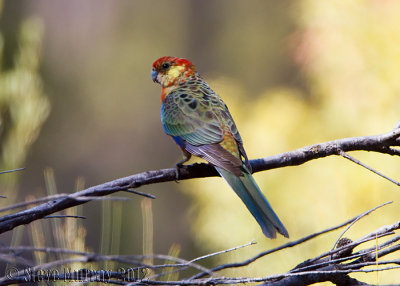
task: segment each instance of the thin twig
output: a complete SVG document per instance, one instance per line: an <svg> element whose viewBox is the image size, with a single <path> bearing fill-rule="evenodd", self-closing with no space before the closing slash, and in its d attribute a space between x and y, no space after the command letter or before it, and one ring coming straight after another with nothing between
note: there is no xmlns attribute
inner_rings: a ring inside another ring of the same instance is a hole
<svg viewBox="0 0 400 286"><path fill-rule="evenodd" d="M74 199L78 201L87 201L104 200L121 201L128 201L132 199L125 197L107 196L102 197L92 196L75 196Z"/></svg>
<svg viewBox="0 0 400 286"><path fill-rule="evenodd" d="M335 254L347 249L351 249L364 243L373 240L375 240L377 236L378 238L386 236L394 233L391 231L387 231L383 230L379 232L374 232L366 236L348 244L342 247L334 249L319 255L316 257L308 260L307 263L310 264L314 262L319 260L324 257L330 256L333 254ZM396 222L396 223L392 225L391 224L392 230L397 229L399 228L399 224L400 222ZM370 251L370 249L369 249L365 251ZM374 250L375 252L375 247ZM366 253L361 253L364 254Z"/></svg>
<svg viewBox="0 0 400 286"><path fill-rule="evenodd" d="M394 202L390 201L380 205L361 214L352 222L349 224L339 236L335 242L331 250L332 251L334 250L336 246L339 241L343 236L357 221L371 213L377 209L392 203Z"/></svg>
<svg viewBox="0 0 400 286"><path fill-rule="evenodd" d="M31 205L45 202L57 199L64 198L69 196L69 194L65 194L61 193L63 194L58 194L45 197L37 199L30 201L23 202L17 203L13 205L0 209L0 212L4 212L10 210L25 207Z"/></svg>
<svg viewBox="0 0 400 286"><path fill-rule="evenodd" d="M142 267L154 269L162 268L175 267L185 267L189 266L194 268L200 271L204 271L209 272L207 268L196 263L180 258L167 255L156 254L150 255L102 255L90 252L76 251L68 249L63 248L45 247L40 248L29 246L22 246L10 247L0 246L0 252L11 252L20 253L24 251L35 252L53 253L73 255L76 256L76 255L86 257L87 261L104 261L108 260L137 266ZM168 260L178 262L175 264L149 265L140 262L150 257L161 260Z"/></svg>
<svg viewBox="0 0 400 286"><path fill-rule="evenodd" d="M0 171L0 174L11 173L12 172L21 171L25 169L24 167L22 168L14 169L12 170Z"/></svg>
<svg viewBox="0 0 400 286"><path fill-rule="evenodd" d="M341 156L363 167L376 174L393 183L397 185L398 186L400 186L400 183L378 171L368 166L357 159L351 156L344 152L345 151L340 150L339 153Z"/></svg>
<svg viewBox="0 0 400 286"><path fill-rule="evenodd" d="M305 262L300 264L293 269L289 271L291 273L307 271L323 267L327 265L337 264L343 262L357 258L361 258L348 264L346 264L347 268L352 268L351 265L355 265L359 263L359 261L366 261L367 254L368 255L376 252L376 246L366 249L364 249L358 252L348 256L342 257L335 259L330 259L323 261L322 258L327 257L344 250L347 248L351 249L364 243L373 240L371 236L369 239L365 238L362 240L358 240L339 249L332 250L328 252L322 254L312 259L309 259ZM397 236L379 245L379 249L387 247L397 241L400 240L400 236ZM396 249L391 249L387 252L391 253L396 251ZM380 234L379 237L384 237L384 234ZM316 262L320 260L322 262Z"/></svg>
<svg viewBox="0 0 400 286"><path fill-rule="evenodd" d="M253 239L252 241L246 244L227 249L209 254L195 258L180 265L178 264L172 264L162 265L162 267L175 267L173 268L180 267L184 267L179 269L167 272L162 272L164 273L154 275L150 277L147 278L149 279L153 279L161 277L171 273L175 273L176 272L181 271L187 268L186 266L188 266L198 261L218 255L234 251L239 249L242 248L256 244L256 243ZM212 273L208 268L207 270L202 272L207 272L207 274L211 275Z"/></svg>
<svg viewBox="0 0 400 286"><path fill-rule="evenodd" d="M362 214L369 213L378 208L390 203L389 202L369 210L341 224L310 235L304 237L292 242L287 243L275 248L262 252L251 258L241 262L220 265L210 269L213 272L220 271L224 269L231 268L235 268L245 266L249 264L262 257L281 250L287 248L293 247L300 244L312 239L323 234L336 230L345 226L351 223L359 218ZM315 259L320 259L320 258L342 250L340 248L331 251L322 255ZM199 273L191 277L191 278L195 279L203 277L208 274L203 272L204 273Z"/></svg>
<svg viewBox="0 0 400 286"><path fill-rule="evenodd" d="M131 189L126 189L122 191L126 192L131 193L147 197L152 199L156 199L157 198L153 195L141 192Z"/></svg>
<svg viewBox="0 0 400 286"><path fill-rule="evenodd" d="M43 217L47 219L50 218L74 218L85 219L87 218L83 216L73 215L51 215L53 216L49 216Z"/></svg>
<svg viewBox="0 0 400 286"><path fill-rule="evenodd" d="M257 244L256 243L253 239L252 241L246 244L239 246L224 250L216 252L202 256L199 257L191 260L190 259L189 263L193 263L203 259L209 258L218 255L223 254L229 252L249 246Z"/></svg>
<svg viewBox="0 0 400 286"><path fill-rule="evenodd" d="M359 272L365 273L391 270L400 268L400 260L375 261L375 247L374 247L338 260L322 261L301 269L296 268L288 273L278 274L265 277L248 278L244 277L213 277L201 279L192 277L178 281L162 281L153 279L162 276L165 272L151 277L128 277L121 271L88 270L83 269L66 274L56 274L49 277L53 280L80 280L84 282L98 282L121 285L195 285L238 284L256 282L263 282L267 285L297 285L300 278L303 286L317 282L329 281L333 282L340 278L343 281L353 282L358 281L345 275L350 273ZM248 244L203 256L187 261L182 260L180 264L144 265L135 259L143 260L146 256L133 256L129 257L113 256L105 256L84 252L76 252L65 249L47 248L17 247L13 248L7 247L0 247L0 251L15 252L26 250L31 251L37 251L67 253L73 255L81 255L83 256L49 262L26 269L21 269L11 277L0 277L0 285L44 281L50 278L40 270L49 269L54 269L58 266L79 262L84 263L106 260L111 260L136 265L134 269L138 271L148 268L157 269L175 267L179 270L196 261L254 244L252 241ZM382 227L357 240L354 244L360 244L380 236L384 236L400 228L400 221L393 224ZM394 243L400 240L400 234L382 243L378 247L380 257L400 250L400 245ZM362 267L387 265L396 264L392 266L370 269L361 269ZM348 264L338 264L341 262L359 257L363 257ZM166 256L156 255L158 259L165 260ZM318 257L326 257L330 255L331 251ZM168 256L168 260L178 260L178 258ZM317 260L310 258L307 263ZM354 222L360 215L350 220ZM333 251L340 251L339 247ZM27 273L34 273L27 277ZM211 274L210 270L206 271Z"/></svg>

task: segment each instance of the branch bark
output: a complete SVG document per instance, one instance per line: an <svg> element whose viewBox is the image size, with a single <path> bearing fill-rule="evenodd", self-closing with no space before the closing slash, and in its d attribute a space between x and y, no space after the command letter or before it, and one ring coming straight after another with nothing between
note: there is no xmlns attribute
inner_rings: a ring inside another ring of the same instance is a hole
<svg viewBox="0 0 400 286"><path fill-rule="evenodd" d="M381 207L388 204L384 204L361 214L346 222L273 249L237 264L225 264L218 268L208 269L199 264L203 259L229 252L245 247L250 247L254 242L199 257L189 261L180 258L162 255L152 255L155 260L155 265L148 265L144 263L149 256L137 255L102 255L94 253L55 248L39 248L22 246L12 247L0 246L0 261L12 262L16 266L6 270L6 275L0 278L0 285L21 284L34 282L57 281L65 281L98 282L121 285L232 285L255 282L261 283L266 286L290 286L309 285L319 282L329 281L337 285L370 285L350 277L347 274L358 272L373 272L400 269L400 259L383 260L384 256L400 252L400 235L393 235L400 227L400 221L390 225L384 226L354 241L348 238L342 238L335 249L328 251L301 263L288 272L264 277L226 277L217 275L219 270L223 269L246 266L264 256L302 243L308 240L353 223L366 216ZM22 253L31 258L33 252L44 252L48 254L64 254L62 259L50 261L57 255L47 255L48 261L34 267L34 262L23 258ZM88 270L97 268L100 261L116 261L120 267L117 271L105 270ZM173 272L179 273L182 278L178 281L162 280ZM67 266L79 262L87 268L81 269L71 269ZM190 277L186 277L194 271L200 274ZM371 247L369 242L376 240L376 245ZM369 266L376 266L372 269L366 268ZM188 268L192 272L185 272ZM360 249L356 252L352 252L356 249Z"/></svg>
<svg viewBox="0 0 400 286"><path fill-rule="evenodd" d="M85 189L63 197L50 200L34 207L12 214L6 215L0 218L0 234L8 231L20 225L27 224L31 222L45 217L56 212L85 203L99 197L106 196L119 191L134 189L138 188L143 185L172 181L176 180L176 168L165 169L149 171L118 179ZM256 172L282 167L300 165L312 160L333 155L339 155L343 152L356 151L370 151L393 155L400 156L400 137L400 127L396 125L396 128L388 133L377 135L346 138L313 145L276 155L250 161L253 171ZM180 175L179 180L216 176L218 175L214 168L207 164L203 164L184 165L179 170ZM130 191L140 195L153 196L132 190Z"/></svg>

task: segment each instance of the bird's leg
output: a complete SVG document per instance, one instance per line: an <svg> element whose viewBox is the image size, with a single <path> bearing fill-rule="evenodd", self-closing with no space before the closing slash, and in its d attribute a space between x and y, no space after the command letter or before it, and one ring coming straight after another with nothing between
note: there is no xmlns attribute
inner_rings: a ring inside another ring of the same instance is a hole
<svg viewBox="0 0 400 286"><path fill-rule="evenodd" d="M184 156L184 158L175 165L175 170L176 176L175 180L177 183L180 175L179 170L180 167L182 167L183 163L187 162L191 157L191 154L185 150L182 149Z"/></svg>

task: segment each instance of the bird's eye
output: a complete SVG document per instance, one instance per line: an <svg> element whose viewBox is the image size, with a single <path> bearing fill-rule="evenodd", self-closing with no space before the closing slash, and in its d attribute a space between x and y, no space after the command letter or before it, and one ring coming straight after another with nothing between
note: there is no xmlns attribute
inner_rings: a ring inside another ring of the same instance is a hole
<svg viewBox="0 0 400 286"><path fill-rule="evenodd" d="M170 63L163 63L162 66L163 69L168 69L170 67Z"/></svg>

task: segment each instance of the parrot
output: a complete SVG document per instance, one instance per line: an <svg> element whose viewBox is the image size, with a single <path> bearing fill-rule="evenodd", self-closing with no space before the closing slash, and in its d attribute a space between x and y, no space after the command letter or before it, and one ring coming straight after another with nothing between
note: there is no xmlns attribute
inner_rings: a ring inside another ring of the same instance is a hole
<svg viewBox="0 0 400 286"><path fill-rule="evenodd" d="M288 238L288 232L272 208L251 174L251 166L243 146L243 142L235 123L226 105L220 96L212 90L205 80L199 75L194 64L187 59L167 56L158 59L152 64L151 76L153 81L161 85L161 121L165 133L170 136L181 149L185 158L175 166L177 170L194 155L203 159L213 166L220 175L230 186L243 202L258 223L264 235L269 238L276 238L277 232Z"/></svg>

